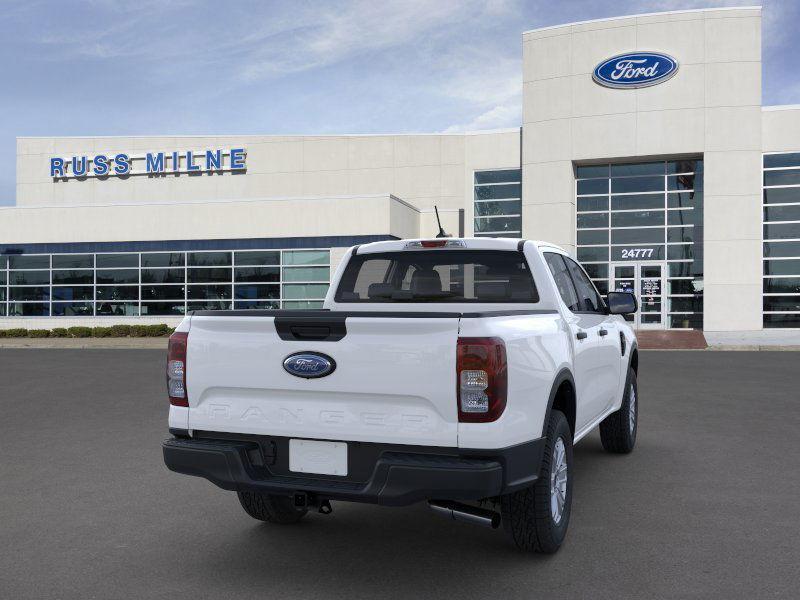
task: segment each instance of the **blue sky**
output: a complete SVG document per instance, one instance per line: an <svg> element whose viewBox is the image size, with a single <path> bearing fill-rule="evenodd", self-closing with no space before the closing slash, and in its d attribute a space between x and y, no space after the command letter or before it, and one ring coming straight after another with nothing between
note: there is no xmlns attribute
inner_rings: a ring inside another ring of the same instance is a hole
<svg viewBox="0 0 800 600"><path fill-rule="evenodd" d="M115 0L71 1L3 0L0 4L0 47L4 59L0 97L0 205L15 202L15 136L210 134L309 134L452 131L514 127L521 123L521 33L528 29L573 21L666 10L754 4L753 0L560 0L460 0L316 2L138 0L132 3ZM800 73L795 58L800 55L800 0L764 0L764 105L800 103Z"/></svg>

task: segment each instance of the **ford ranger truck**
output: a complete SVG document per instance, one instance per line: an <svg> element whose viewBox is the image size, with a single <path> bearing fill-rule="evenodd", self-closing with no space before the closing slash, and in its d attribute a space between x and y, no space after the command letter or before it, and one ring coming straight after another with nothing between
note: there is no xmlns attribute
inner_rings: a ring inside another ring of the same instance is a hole
<svg viewBox="0 0 800 600"><path fill-rule="evenodd" d="M332 500L402 506L423 501L448 518L504 528L519 549L552 553L563 543L569 522L573 489L573 445L599 425L603 448L614 453L631 453L637 436L637 346L634 332L622 316L637 311L636 299L629 293L611 292L604 301L580 265L559 247L542 242L487 238L380 241L350 248L336 271L322 310L262 310L197 311L186 316L169 341L167 372L170 438L163 443L164 463L173 471L205 478L223 489L234 491L247 515L277 525L296 523L312 509L329 514Z"/></svg>

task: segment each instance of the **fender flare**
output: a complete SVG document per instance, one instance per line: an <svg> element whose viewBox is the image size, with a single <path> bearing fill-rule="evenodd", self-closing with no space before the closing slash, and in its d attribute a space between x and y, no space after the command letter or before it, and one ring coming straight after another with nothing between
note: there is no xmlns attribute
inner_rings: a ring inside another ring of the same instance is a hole
<svg viewBox="0 0 800 600"><path fill-rule="evenodd" d="M619 404L620 408L624 400L627 388L630 370L632 369L633 358L635 354L638 354L638 345L635 337L630 343L625 350L625 354L620 358L626 358L626 368L621 374L621 379L620 384L622 387L621 397L619 399Z"/></svg>
<svg viewBox="0 0 800 600"><path fill-rule="evenodd" d="M558 389L565 381L571 384L575 397L575 409L577 413L577 390L575 384L574 378L569 368L564 367L557 374L551 387L547 405L542 426L541 437L546 436L547 426ZM573 428L576 426L573 422Z"/></svg>
<svg viewBox="0 0 800 600"><path fill-rule="evenodd" d="M632 367L632 360L635 353L639 354L638 353L638 342L634 339L630 344L627 350L628 358L627 362L629 371ZM627 369L625 375L627 378Z"/></svg>

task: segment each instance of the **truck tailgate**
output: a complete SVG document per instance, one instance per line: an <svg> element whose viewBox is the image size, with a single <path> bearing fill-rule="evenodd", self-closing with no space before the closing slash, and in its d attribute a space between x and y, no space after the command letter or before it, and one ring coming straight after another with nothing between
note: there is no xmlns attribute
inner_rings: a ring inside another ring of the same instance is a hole
<svg viewBox="0 0 800 600"><path fill-rule="evenodd" d="M187 351L187 386L189 402L189 429L307 438L457 447L456 354L459 319L457 315L417 317L398 316L346 316L346 334L336 341L300 341L276 330L276 317L259 315L245 316L192 316ZM303 351L320 352L334 359L337 367L331 374L314 380L291 375L282 365L288 355Z"/></svg>

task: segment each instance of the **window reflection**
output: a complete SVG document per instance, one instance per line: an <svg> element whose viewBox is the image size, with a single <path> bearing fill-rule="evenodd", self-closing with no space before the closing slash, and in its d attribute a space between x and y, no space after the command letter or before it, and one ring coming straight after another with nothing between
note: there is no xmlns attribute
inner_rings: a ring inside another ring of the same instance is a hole
<svg viewBox="0 0 800 600"><path fill-rule="evenodd" d="M507 169L490 171L476 171L474 177L474 213L473 230L476 237L484 236L499 237L521 237L521 169Z"/></svg>

